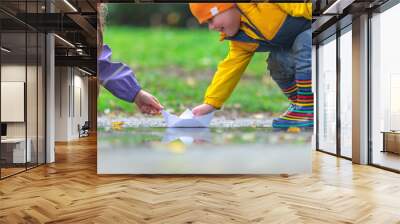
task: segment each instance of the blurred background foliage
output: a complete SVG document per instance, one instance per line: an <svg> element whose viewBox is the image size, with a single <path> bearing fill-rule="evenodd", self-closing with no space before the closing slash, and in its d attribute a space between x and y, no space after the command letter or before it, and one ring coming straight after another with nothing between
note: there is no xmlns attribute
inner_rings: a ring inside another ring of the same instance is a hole
<svg viewBox="0 0 400 224"><path fill-rule="evenodd" d="M179 114L186 108L191 108L201 103L205 92L213 76L219 62L224 59L228 51L228 41L219 41L219 33L210 31L203 26L199 26L197 22L191 15L187 4L120 4L110 3L108 7L108 13L106 27L103 40L113 49L112 59L126 63L133 69L142 87L157 97L166 109ZM288 103L285 97L270 78L266 62L269 53L256 53L235 90L224 106L223 112L216 113L237 116L246 116L250 114L262 114L280 113L286 109ZM118 99L105 89L101 88L98 104L98 111L100 115L106 114L110 115L129 116L137 114L138 110L132 103L128 103Z"/></svg>
<svg viewBox="0 0 400 224"><path fill-rule="evenodd" d="M188 4L168 3L154 3L136 4L127 3L123 4L108 4L108 15L107 23L111 25L124 25L146 27L156 27L162 26L188 28L196 28L200 26L193 16L191 15Z"/></svg>

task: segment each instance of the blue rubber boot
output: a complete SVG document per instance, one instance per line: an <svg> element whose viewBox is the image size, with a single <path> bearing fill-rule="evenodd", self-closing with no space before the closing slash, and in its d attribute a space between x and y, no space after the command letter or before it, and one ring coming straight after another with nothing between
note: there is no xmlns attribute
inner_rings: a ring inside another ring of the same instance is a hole
<svg viewBox="0 0 400 224"><path fill-rule="evenodd" d="M301 80L296 80L297 86L297 97L296 101L291 104L285 114L282 115L278 118L273 119L272 127L277 128L302 127L308 128L309 127L313 127L314 123L314 103L313 94L311 90L311 80Z"/></svg>
<svg viewBox="0 0 400 224"><path fill-rule="evenodd" d="M280 117L276 118L273 119L272 126L274 128L288 128L292 127L307 128L312 128L314 124L313 117L313 112L308 112L307 117L303 117L305 113L305 111L312 111L314 107L303 107L296 105L292 104L286 113ZM293 114L297 113L298 114L296 111L300 111L302 114L300 119L300 117L294 118Z"/></svg>

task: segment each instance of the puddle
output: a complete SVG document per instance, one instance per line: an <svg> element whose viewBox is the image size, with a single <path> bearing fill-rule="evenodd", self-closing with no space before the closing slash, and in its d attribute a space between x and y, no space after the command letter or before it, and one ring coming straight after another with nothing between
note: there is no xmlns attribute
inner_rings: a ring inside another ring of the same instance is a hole
<svg viewBox="0 0 400 224"><path fill-rule="evenodd" d="M289 133L285 131L275 131L271 128L255 128L249 127L247 128L122 128L118 130L103 128L98 129L98 174L105 174L285 174L311 172L311 131L305 131L298 133Z"/></svg>

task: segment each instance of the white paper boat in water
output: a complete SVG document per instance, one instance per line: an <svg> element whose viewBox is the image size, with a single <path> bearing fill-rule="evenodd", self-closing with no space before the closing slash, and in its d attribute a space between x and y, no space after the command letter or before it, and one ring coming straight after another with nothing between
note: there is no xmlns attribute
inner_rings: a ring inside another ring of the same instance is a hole
<svg viewBox="0 0 400 224"><path fill-rule="evenodd" d="M179 116L179 117L168 112L163 110L162 113L164 117L167 127L182 128L204 128L208 127L213 117L214 113L214 112L201 116L194 116L191 110L187 109Z"/></svg>

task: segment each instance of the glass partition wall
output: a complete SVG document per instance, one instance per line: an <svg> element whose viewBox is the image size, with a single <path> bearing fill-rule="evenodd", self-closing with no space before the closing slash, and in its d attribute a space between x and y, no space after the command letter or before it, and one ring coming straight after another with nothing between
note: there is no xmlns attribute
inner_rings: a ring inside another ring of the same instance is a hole
<svg viewBox="0 0 400 224"><path fill-rule="evenodd" d="M45 61L46 54L45 49L45 35L39 31L20 21L19 22L10 14L0 11L0 17L3 21L7 20L15 24L11 27L4 23L0 23L0 44L1 48L0 65L0 79L1 83L0 88L1 92L0 103L1 138L0 151L0 177L1 179L37 166L45 162ZM28 2L22 1L17 4L22 11L30 13L37 13L43 10L43 1Z"/></svg>
<svg viewBox="0 0 400 224"><path fill-rule="evenodd" d="M395 28L400 20L400 4L398 4L382 12L373 13L371 20L371 78L371 96L370 103L371 110L370 114L371 126L370 135L371 139L370 162L374 165L382 167L400 172L400 102L399 98L400 94L400 66L398 58L398 54L400 51L400 43L399 45L400 33Z"/></svg>
<svg viewBox="0 0 400 224"><path fill-rule="evenodd" d="M317 80L317 149L326 152L349 159L352 159L352 80L353 42L358 42L362 38L368 39L368 49L361 49L368 51L368 70L368 96L368 164L400 173L400 99L400 66L398 59L400 33L394 28L400 20L400 5L398 1L390 0L369 12L368 20L368 32L361 34L356 32L353 39L352 24L338 30L337 24L331 25L336 27L336 34L317 43ZM344 16L343 20L337 23L346 24Z"/></svg>
<svg viewBox="0 0 400 224"><path fill-rule="evenodd" d="M339 108L340 116L340 153L342 157L352 158L352 28L350 24L349 26L341 31L339 55L340 73L339 90L340 104Z"/></svg>
<svg viewBox="0 0 400 224"><path fill-rule="evenodd" d="M336 154L336 80L336 34L323 42L318 47L317 53L318 55L318 91L317 95L318 107L318 119L317 123L318 127L318 149L329 153Z"/></svg>
<svg viewBox="0 0 400 224"><path fill-rule="evenodd" d="M325 40L319 42L316 48L317 85L318 89L317 94L317 141L317 150L349 159L352 158L352 70L352 26L350 24Z"/></svg>

